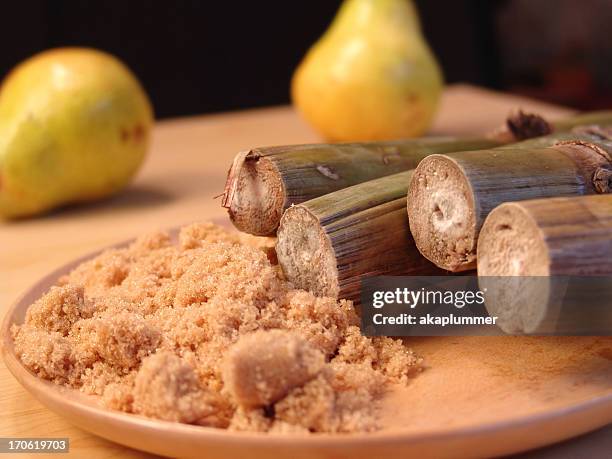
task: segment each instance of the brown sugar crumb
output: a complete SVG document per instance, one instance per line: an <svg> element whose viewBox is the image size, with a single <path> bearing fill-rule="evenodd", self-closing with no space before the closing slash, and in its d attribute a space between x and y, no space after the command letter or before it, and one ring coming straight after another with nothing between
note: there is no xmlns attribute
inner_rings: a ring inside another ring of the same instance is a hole
<svg viewBox="0 0 612 459"><path fill-rule="evenodd" d="M164 231L145 236L125 248L111 249L80 265L28 309L24 325L11 328L17 353L24 365L38 376L100 397L107 408L169 421L237 430L296 434L362 432L380 429L378 412L380 401L392 384L405 383L421 368L421 361L401 341L388 338L368 338L360 335L358 317L350 301L316 297L310 293L295 289L282 276L274 260L271 240L238 235L206 222L182 228L176 244Z"/></svg>
<svg viewBox="0 0 612 459"><path fill-rule="evenodd" d="M202 247L202 244L209 243L222 242L232 244L240 244L245 245L259 249L265 253L271 263L277 265L276 253L274 249L276 241L275 237L259 237L244 233L232 233L218 226L211 223L194 223L183 228L180 235L179 242L181 249L185 250Z"/></svg>
<svg viewBox="0 0 612 459"><path fill-rule="evenodd" d="M158 330L137 314L128 312L121 312L110 314L102 314L97 317L80 321L74 327L73 341L84 354L88 354L94 359L105 363L121 372L126 372L139 366L144 358L155 351L160 341L160 334Z"/></svg>
<svg viewBox="0 0 612 459"><path fill-rule="evenodd" d="M329 375L321 374L315 379L295 388L283 399L275 405L275 419L289 425L298 426L308 431L319 432L337 432L341 423L339 408L337 404L337 396L329 380Z"/></svg>
<svg viewBox="0 0 612 459"><path fill-rule="evenodd" d="M286 396L293 388L302 386L317 375L322 370L325 363L325 356L302 338L289 332L281 330L263 330L241 337L237 343L233 345L224 361L223 378L226 388L239 405L247 407L267 406L276 402Z"/></svg>
<svg viewBox="0 0 612 459"><path fill-rule="evenodd" d="M144 359L134 381L133 398L133 411L143 415L170 421L213 426L225 427L228 421L218 403L214 394L208 392L202 385L193 367L171 352L161 351Z"/></svg>
<svg viewBox="0 0 612 459"><path fill-rule="evenodd" d="M236 409L228 427L229 430L242 431L246 431L269 432L275 421L269 416L268 416L263 408L246 409L239 406Z"/></svg>
<svg viewBox="0 0 612 459"><path fill-rule="evenodd" d="M57 332L64 336L68 334L74 323L81 319L89 318L93 315L94 307L92 303L84 300L84 289L80 286L66 285L68 286L52 287L50 291L30 307L27 312L25 323L39 329L45 330L51 332Z"/></svg>
<svg viewBox="0 0 612 459"><path fill-rule="evenodd" d="M50 332L28 325L18 327L13 325L12 330L15 348L23 364L40 377L58 383L65 383L71 378L74 365L74 359L72 354L70 342L59 333L54 331Z"/></svg>
<svg viewBox="0 0 612 459"><path fill-rule="evenodd" d="M179 246L181 250L187 250L196 248L200 248L207 243L221 243L238 244L239 242L239 236L235 233L231 233L220 227L208 222L203 223L195 223L182 228L179 237Z"/></svg>

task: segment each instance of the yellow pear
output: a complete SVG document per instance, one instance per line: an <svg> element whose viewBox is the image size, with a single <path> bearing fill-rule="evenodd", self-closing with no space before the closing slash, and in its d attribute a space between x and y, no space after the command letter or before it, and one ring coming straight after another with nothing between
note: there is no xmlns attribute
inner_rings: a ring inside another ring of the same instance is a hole
<svg viewBox="0 0 612 459"><path fill-rule="evenodd" d="M443 83L440 69L421 32L417 13L412 2L408 0L345 0L328 30L309 51L295 72L292 83L292 99L307 121L326 138L333 141L377 140L420 136L430 125L437 106Z"/></svg>
<svg viewBox="0 0 612 459"><path fill-rule="evenodd" d="M115 193L126 185L142 163L148 147L153 118L152 107L146 94L131 71L113 56L93 49L77 48L63 48L43 52L23 62L10 72L0 88L0 217L11 218L37 214L65 204L94 200Z"/></svg>

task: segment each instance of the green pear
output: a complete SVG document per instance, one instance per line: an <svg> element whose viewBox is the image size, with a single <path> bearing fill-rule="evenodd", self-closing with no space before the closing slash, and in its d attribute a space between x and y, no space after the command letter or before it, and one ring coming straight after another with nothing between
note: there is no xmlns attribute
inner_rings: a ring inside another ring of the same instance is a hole
<svg viewBox="0 0 612 459"><path fill-rule="evenodd" d="M292 83L292 99L305 118L326 138L333 141L379 140L420 136L430 125L436 109L443 84L441 71L421 32L418 15L410 0L345 0L329 29L309 51L295 72Z"/></svg>
<svg viewBox="0 0 612 459"><path fill-rule="evenodd" d="M113 56L96 50L81 48L64 48L43 52L23 62L10 72L0 88L0 217L11 218L35 215L66 204L96 200L112 194L125 187L142 163L148 148L153 118L152 107L146 94L131 71Z"/></svg>

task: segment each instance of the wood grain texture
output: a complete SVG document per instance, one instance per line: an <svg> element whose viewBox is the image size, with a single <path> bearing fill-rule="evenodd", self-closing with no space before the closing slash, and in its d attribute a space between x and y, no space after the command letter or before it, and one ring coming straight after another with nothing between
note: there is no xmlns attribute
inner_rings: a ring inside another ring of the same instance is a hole
<svg viewBox="0 0 612 459"><path fill-rule="evenodd" d="M177 225L200 219L226 218L226 214L214 196L222 192L228 167L236 153L256 146L313 142L319 140L289 107L272 108L166 121L157 124L154 134L152 151L143 169L129 189L117 197L95 205L69 208L44 217L9 223L0 223L0 314L4 315L7 307L34 282L61 264L97 248L156 228ZM0 362L0 436L68 436L71 440L71 457L105 458L150 456L109 442L84 432L42 406L25 391ZM495 128L499 120L518 107L539 112L551 117L560 117L570 114L568 110L524 99L467 86L449 87L445 94L432 134L469 135ZM580 441L588 444L589 456L594 457L610 450L612 431L610 427L604 434L599 433ZM555 457L573 457L571 441L566 451L555 449Z"/></svg>

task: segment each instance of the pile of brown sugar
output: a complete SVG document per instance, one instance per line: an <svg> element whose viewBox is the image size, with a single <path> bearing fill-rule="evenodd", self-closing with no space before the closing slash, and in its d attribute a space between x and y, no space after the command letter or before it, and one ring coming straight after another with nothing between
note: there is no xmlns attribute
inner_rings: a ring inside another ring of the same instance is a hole
<svg viewBox="0 0 612 459"><path fill-rule="evenodd" d="M273 432L346 432L369 431L378 429L377 412L382 397L391 384L404 383L420 369L420 360L397 339L362 337L354 308L348 301L317 297L293 287L282 278L269 243L248 239L207 223L189 225L180 231L178 244L173 244L168 235L162 232L142 237L127 248L108 250L75 269L28 309L25 323L12 329L16 350L23 364L42 378L95 395L109 408L159 419L228 429Z"/></svg>

